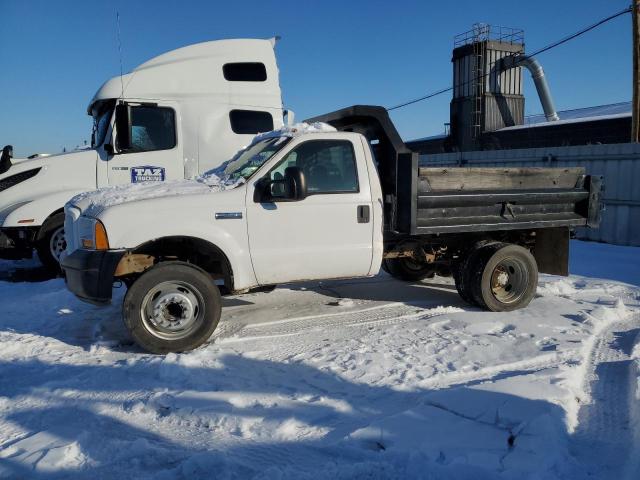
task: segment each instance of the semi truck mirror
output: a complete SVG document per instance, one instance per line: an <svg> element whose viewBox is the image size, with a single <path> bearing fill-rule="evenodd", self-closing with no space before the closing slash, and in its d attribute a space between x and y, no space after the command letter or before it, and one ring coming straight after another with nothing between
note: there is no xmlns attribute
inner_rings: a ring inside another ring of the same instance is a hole
<svg viewBox="0 0 640 480"><path fill-rule="evenodd" d="M115 119L117 147L119 151L127 151L131 149L131 110L129 104L121 103L116 106Z"/></svg>
<svg viewBox="0 0 640 480"><path fill-rule="evenodd" d="M10 169L12 164L11 159L13 156L13 148L11 145L7 145L2 149L2 153L0 157L0 174L4 173Z"/></svg>

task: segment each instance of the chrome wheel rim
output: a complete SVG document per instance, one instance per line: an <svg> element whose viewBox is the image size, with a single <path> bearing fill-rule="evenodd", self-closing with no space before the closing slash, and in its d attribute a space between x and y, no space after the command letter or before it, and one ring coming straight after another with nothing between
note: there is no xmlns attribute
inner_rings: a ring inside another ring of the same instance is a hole
<svg viewBox="0 0 640 480"><path fill-rule="evenodd" d="M491 274L491 291L494 297L500 302L506 304L517 302L524 294L528 283L528 268L524 263L514 258L506 258L497 264Z"/></svg>
<svg viewBox="0 0 640 480"><path fill-rule="evenodd" d="M66 249L66 241L64 231L64 227L60 227L55 230L51 236L49 243L50 253L55 260L59 262L62 254Z"/></svg>
<svg viewBox="0 0 640 480"><path fill-rule="evenodd" d="M166 340L177 340L187 337L203 323L204 309L204 301L199 291L189 284L178 281L169 281L158 284L145 295L141 307L141 317L147 330L156 337Z"/></svg>

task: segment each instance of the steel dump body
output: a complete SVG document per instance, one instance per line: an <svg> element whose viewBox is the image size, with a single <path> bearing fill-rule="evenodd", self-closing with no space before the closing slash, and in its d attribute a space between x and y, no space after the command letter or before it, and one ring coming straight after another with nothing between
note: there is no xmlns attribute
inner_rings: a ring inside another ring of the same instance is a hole
<svg viewBox="0 0 640 480"><path fill-rule="evenodd" d="M327 122L339 130L362 133L369 141L374 153L384 194L385 230L390 235L434 235L470 232L491 232L513 230L535 230L564 227L571 228L584 226L597 227L600 220L600 204L601 178L587 175L583 168L469 168L465 167L443 168L418 167L418 154L409 150L401 139L383 107L367 106L353 106L307 120Z"/></svg>
<svg viewBox="0 0 640 480"><path fill-rule="evenodd" d="M584 226L590 223L589 212L590 190L595 187L593 178L585 176L584 168L521 168L505 169L460 167L451 169L435 168L418 168L416 221L413 227L414 233L435 233L555 227L573 227ZM596 223L597 218L592 218L592 223Z"/></svg>

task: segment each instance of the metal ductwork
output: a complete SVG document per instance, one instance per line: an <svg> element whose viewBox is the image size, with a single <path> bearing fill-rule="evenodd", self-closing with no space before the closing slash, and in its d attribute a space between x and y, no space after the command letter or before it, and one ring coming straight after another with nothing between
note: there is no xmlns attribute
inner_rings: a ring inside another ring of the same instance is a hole
<svg viewBox="0 0 640 480"><path fill-rule="evenodd" d="M527 68L531 74L547 121L558 121L560 119L556 111L552 96L542 66L535 58L524 55L507 56L502 59L502 67L504 70L520 66Z"/></svg>

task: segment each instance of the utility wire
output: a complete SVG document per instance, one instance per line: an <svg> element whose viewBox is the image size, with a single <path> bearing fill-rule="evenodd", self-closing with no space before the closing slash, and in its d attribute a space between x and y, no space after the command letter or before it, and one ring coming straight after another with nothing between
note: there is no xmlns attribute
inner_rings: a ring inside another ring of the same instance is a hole
<svg viewBox="0 0 640 480"><path fill-rule="evenodd" d="M580 36L616 18L632 11L633 7L631 6L624 9L582 29L575 33L561 39L537 50L530 54L524 55L524 57L532 57L550 50ZM426 100L431 98L453 90L453 86L441 89L418 98L387 108L387 111L391 111ZM460 88L468 84L488 77L492 73L490 72L476 78L472 81L468 81L458 85Z"/></svg>

